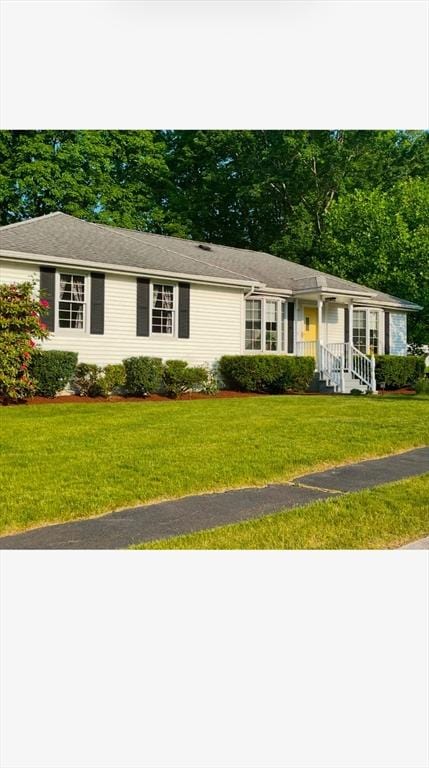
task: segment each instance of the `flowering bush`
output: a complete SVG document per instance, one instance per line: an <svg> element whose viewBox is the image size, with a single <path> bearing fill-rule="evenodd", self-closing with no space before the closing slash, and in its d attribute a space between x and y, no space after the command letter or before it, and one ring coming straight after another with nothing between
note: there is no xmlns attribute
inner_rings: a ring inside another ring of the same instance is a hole
<svg viewBox="0 0 429 768"><path fill-rule="evenodd" d="M46 326L41 320L49 305L45 299L38 300L33 296L34 286L30 281L18 284L0 285L0 398L6 403L10 401L25 399L33 394L35 389L35 383L28 371L29 365L37 340L42 340L49 335Z"/></svg>

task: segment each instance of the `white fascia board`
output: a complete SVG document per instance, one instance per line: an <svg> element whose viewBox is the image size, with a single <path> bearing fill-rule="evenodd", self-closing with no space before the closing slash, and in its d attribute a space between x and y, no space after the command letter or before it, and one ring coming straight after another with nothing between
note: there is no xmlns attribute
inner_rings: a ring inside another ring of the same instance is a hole
<svg viewBox="0 0 429 768"><path fill-rule="evenodd" d="M185 280L205 284L249 288L264 288L265 284L245 279L239 280L228 278L222 278L174 272L163 270L112 265L108 263L77 259L69 259L25 252L12 251L0 249L0 257L14 261L23 261L36 265L44 263L54 266L66 266L70 268L77 267L93 271L101 271L116 274L127 275L164 277L171 280Z"/></svg>
<svg viewBox="0 0 429 768"><path fill-rule="evenodd" d="M281 298L283 296L291 296L293 292L289 289L275 289L264 287L256 287L255 290L255 294L266 296L273 296L277 298Z"/></svg>
<svg viewBox="0 0 429 768"><path fill-rule="evenodd" d="M409 305L404 305L400 303L394 302L389 302L385 300L364 300L366 301L359 302L353 305L357 307L359 306L382 307L380 308L394 309L405 312L411 312L420 311L424 308L419 305L410 303Z"/></svg>
<svg viewBox="0 0 429 768"><path fill-rule="evenodd" d="M373 293L362 291L349 290L345 289L344 290L334 289L331 290L325 286L324 288L316 287L299 290L294 290L293 293L294 296L298 296L307 294L311 293L315 293L320 294L320 298L324 298L325 293L328 296L332 295L340 297L344 295L345 296L352 296L371 297L375 296L375 292Z"/></svg>

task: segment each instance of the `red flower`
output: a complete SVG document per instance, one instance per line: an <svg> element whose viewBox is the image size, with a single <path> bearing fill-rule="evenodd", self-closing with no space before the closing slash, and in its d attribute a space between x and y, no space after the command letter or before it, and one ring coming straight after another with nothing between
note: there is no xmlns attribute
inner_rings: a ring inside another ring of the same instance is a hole
<svg viewBox="0 0 429 768"><path fill-rule="evenodd" d="M46 330L47 328L46 324L42 322L41 323L40 321L39 326L41 330Z"/></svg>
<svg viewBox="0 0 429 768"><path fill-rule="evenodd" d="M49 308L49 302L47 300L43 299L39 301L41 307L45 308Z"/></svg>

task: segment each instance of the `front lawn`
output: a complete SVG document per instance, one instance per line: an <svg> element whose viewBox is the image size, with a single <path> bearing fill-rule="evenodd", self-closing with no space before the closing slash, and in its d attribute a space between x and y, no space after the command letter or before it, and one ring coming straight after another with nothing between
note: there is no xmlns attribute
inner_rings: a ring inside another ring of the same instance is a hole
<svg viewBox="0 0 429 768"><path fill-rule="evenodd" d="M5 533L49 523L87 517L125 506L200 492L286 480L304 472L328 467L349 461L383 455L427 444L429 435L429 400L421 396L398 398L386 397L359 397L282 396L174 402L38 405L0 408L0 532Z"/></svg>
<svg viewBox="0 0 429 768"><path fill-rule="evenodd" d="M429 474L423 476L381 486L370 490L349 494L253 520L155 542L149 542L133 548L138 549L373 549L397 547L429 534Z"/></svg>

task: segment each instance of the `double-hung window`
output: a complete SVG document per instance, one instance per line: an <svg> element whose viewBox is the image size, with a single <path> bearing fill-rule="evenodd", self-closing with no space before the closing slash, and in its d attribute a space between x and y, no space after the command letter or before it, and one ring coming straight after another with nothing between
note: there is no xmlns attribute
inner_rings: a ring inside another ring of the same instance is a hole
<svg viewBox="0 0 429 768"><path fill-rule="evenodd" d="M262 304L261 300L246 300L246 307L245 334L245 349L249 350L262 351Z"/></svg>
<svg viewBox="0 0 429 768"><path fill-rule="evenodd" d="M287 325L287 304L279 300L260 297L261 298L247 299L245 303L245 351L276 352L284 350L284 336Z"/></svg>
<svg viewBox="0 0 429 768"><path fill-rule="evenodd" d="M379 354L381 345L380 334L380 311L363 308L365 309L354 309L353 316L353 344L357 349L365 354L373 353L374 354Z"/></svg>
<svg viewBox="0 0 429 768"><path fill-rule="evenodd" d="M266 351L277 351L278 347L278 328L279 324L278 319L278 302L275 300L266 300L265 305L265 347Z"/></svg>
<svg viewBox="0 0 429 768"><path fill-rule="evenodd" d="M371 353L375 355L379 354L379 321L380 315L378 311L369 310L369 348Z"/></svg>
<svg viewBox="0 0 429 768"><path fill-rule="evenodd" d="M59 286L58 319L59 328L69 329L84 330L86 321L86 291L85 276L77 274L67 273L60 273Z"/></svg>
<svg viewBox="0 0 429 768"><path fill-rule="evenodd" d="M166 284L154 283L152 287L152 333L161 334L173 334L175 325L175 293L173 285Z"/></svg>

